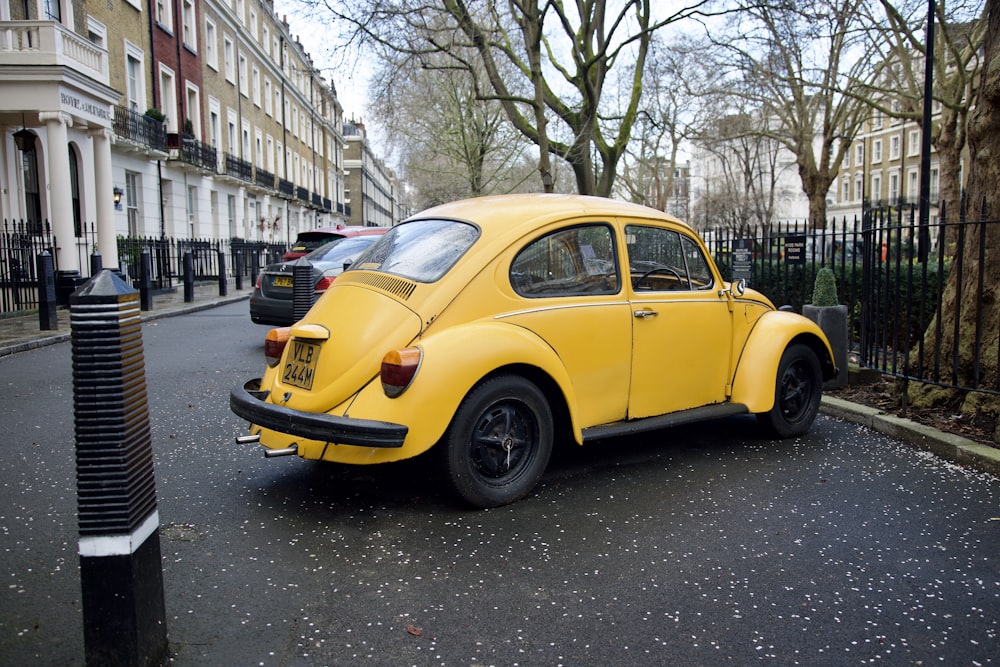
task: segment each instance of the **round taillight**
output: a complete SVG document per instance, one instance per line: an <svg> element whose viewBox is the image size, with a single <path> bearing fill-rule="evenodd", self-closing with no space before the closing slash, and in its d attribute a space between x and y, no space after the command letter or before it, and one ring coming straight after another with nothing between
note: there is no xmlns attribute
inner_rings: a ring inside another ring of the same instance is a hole
<svg viewBox="0 0 1000 667"><path fill-rule="evenodd" d="M314 287L314 293L322 293L332 285L336 277L337 276L329 276L323 275Z"/></svg>
<svg viewBox="0 0 1000 667"><path fill-rule="evenodd" d="M384 393L391 398L398 397L407 389L418 371L422 357L422 349L415 347L389 351L383 358L380 376Z"/></svg>
<svg viewBox="0 0 1000 667"><path fill-rule="evenodd" d="M291 327L283 327L270 330L265 337L264 348L265 356L268 366L275 367L279 362L284 349L290 338Z"/></svg>

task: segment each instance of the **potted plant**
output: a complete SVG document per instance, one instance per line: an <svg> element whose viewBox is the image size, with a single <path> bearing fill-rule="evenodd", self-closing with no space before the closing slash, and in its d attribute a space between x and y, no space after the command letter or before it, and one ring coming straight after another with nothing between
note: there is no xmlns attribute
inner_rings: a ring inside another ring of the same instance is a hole
<svg viewBox="0 0 1000 667"><path fill-rule="evenodd" d="M824 384L824 389L834 389L848 385L848 335L847 306L839 304L835 276L830 267L823 267L816 273L812 302L803 306L803 315L817 323L826 336L831 345L838 370L837 376Z"/></svg>

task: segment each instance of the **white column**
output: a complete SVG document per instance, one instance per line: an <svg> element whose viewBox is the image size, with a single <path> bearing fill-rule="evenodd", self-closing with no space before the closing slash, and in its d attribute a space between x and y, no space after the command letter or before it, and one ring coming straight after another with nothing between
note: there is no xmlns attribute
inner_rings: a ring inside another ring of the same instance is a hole
<svg viewBox="0 0 1000 667"><path fill-rule="evenodd" d="M95 188L97 219L97 249L101 255L103 268L114 269L119 267L114 213L112 165L110 148L112 132L107 128L97 128L89 132L93 142L95 170Z"/></svg>
<svg viewBox="0 0 1000 667"><path fill-rule="evenodd" d="M72 117L61 112L40 112L39 119L46 124L47 136L47 153L45 162L47 171L49 190L48 195L51 220L57 243L56 259L59 271L77 271L81 269L76 251L76 240L72 204L72 199L67 128L72 126Z"/></svg>

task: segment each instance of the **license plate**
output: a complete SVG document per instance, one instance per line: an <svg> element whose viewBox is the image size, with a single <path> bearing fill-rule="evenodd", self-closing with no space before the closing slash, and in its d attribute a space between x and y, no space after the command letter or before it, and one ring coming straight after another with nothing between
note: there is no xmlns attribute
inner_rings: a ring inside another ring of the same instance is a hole
<svg viewBox="0 0 1000 667"><path fill-rule="evenodd" d="M304 389L311 389L316 369L320 346L316 344L292 340L290 344L291 350L284 368L282 379L284 383Z"/></svg>
<svg viewBox="0 0 1000 667"><path fill-rule="evenodd" d="M273 286L278 287L282 287L293 288L293 281L292 277L288 276L276 276L273 280Z"/></svg>

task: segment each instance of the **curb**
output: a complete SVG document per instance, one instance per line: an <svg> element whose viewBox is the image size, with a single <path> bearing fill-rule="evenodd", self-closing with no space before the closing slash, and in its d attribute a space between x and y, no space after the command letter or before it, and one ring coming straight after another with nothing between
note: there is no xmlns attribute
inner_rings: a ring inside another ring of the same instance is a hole
<svg viewBox="0 0 1000 667"><path fill-rule="evenodd" d="M1000 477L1000 449L985 445L957 435L940 431L934 428L906 419L887 414L878 409L853 403L833 397L822 396L821 411L825 414L847 420L867 427L878 432L904 441L918 449L932 453L940 457L985 473Z"/></svg>

